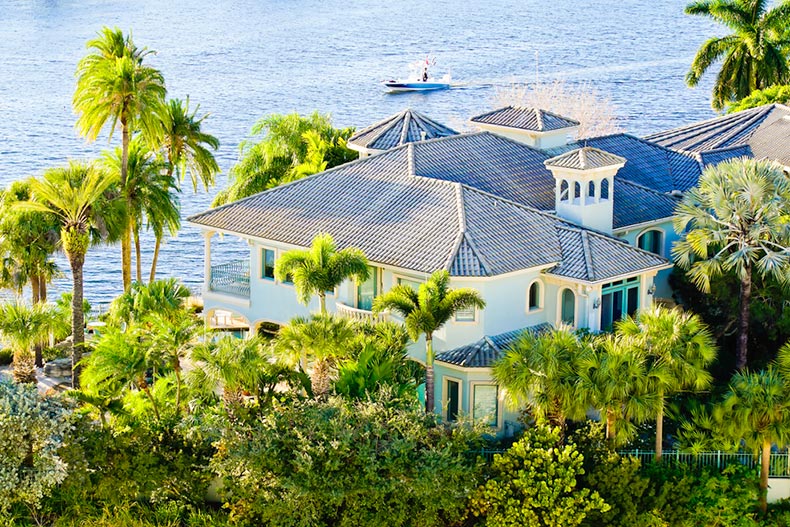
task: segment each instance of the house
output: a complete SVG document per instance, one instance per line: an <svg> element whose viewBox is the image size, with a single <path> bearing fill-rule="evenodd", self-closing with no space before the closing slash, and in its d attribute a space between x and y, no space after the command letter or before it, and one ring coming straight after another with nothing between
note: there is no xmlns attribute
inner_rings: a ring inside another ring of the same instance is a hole
<svg viewBox="0 0 790 527"><path fill-rule="evenodd" d="M491 379L490 365L522 331L540 331L561 323L596 331L609 329L616 320L650 304L655 296L668 296L669 251L675 235L670 222L679 194L694 186L704 166L697 156L623 133L573 142L571 136L579 123L539 109L507 107L471 119L480 132L459 134L413 111L403 112L365 129L352 137L348 144L366 154L364 158L188 218L205 236L204 304L208 322L215 326L257 328L287 323L292 317L317 310L317 299L309 307L298 304L291 284L274 280L275 261L286 250L307 247L318 232L331 233L339 247L355 246L366 252L373 270L365 283L346 282L326 297L329 311L355 319L371 319L373 298L397 284L418 287L435 269L449 270L452 286L478 289L487 302L486 309L462 311L433 337L436 353L436 411L451 421L461 412L483 419L502 432L516 419L502 404L503 394ZM249 260L233 262L212 261L212 238L216 233L240 237L249 243ZM424 359L424 343L418 343L409 351L416 360Z"/></svg>

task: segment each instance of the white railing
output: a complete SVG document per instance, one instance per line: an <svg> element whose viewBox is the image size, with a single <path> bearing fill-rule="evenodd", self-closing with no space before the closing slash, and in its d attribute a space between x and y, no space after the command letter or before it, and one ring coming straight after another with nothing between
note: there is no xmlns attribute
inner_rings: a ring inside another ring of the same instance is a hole
<svg viewBox="0 0 790 527"><path fill-rule="evenodd" d="M376 315L371 311L355 308L338 301L336 303L336 310L338 315L350 319L359 321L378 322L387 320L387 315L383 313Z"/></svg>
<svg viewBox="0 0 790 527"><path fill-rule="evenodd" d="M248 260L237 260L228 263L212 266L209 283L209 290L217 292L227 293L247 298L250 298L250 269Z"/></svg>

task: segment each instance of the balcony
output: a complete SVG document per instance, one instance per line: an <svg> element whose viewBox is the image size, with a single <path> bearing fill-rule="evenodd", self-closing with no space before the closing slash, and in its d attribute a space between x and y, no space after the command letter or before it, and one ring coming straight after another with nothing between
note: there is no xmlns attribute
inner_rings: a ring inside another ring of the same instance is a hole
<svg viewBox="0 0 790 527"><path fill-rule="evenodd" d="M338 315L349 319L359 321L378 322L387 320L387 315L383 313L376 315L371 311L355 308L342 303L338 301L336 304L336 310Z"/></svg>
<svg viewBox="0 0 790 527"><path fill-rule="evenodd" d="M250 268L248 260L237 260L228 263L212 266L210 275L209 286L209 291L229 294L245 298L250 298Z"/></svg>

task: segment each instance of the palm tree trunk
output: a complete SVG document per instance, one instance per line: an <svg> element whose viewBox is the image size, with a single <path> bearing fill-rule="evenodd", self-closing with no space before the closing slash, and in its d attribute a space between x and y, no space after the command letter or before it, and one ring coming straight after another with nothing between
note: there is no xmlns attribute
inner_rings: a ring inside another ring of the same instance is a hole
<svg viewBox="0 0 790 527"><path fill-rule="evenodd" d="M615 412L610 409L606 409L606 438L611 448L614 446L616 429L616 419Z"/></svg>
<svg viewBox="0 0 790 527"><path fill-rule="evenodd" d="M157 421L160 421L160 416L156 402L151 393L150 387L145 379L141 379L138 381L138 385L145 394L151 403L154 414Z"/></svg>
<svg viewBox="0 0 790 527"><path fill-rule="evenodd" d="M40 302L47 303L47 279L42 273L39 277L39 298Z"/></svg>
<svg viewBox="0 0 790 527"><path fill-rule="evenodd" d="M122 271L122 278L124 291L128 291L131 285L131 221L129 220L121 241ZM128 154L130 137L126 115L121 115L122 145L121 176L120 182L122 191L126 194L127 205L130 205L129 192L126 188L128 173ZM132 210L130 206L128 210Z"/></svg>
<svg viewBox="0 0 790 527"><path fill-rule="evenodd" d="M326 300L325 293L319 293L319 297L320 309L321 314L324 315L327 313L326 306Z"/></svg>
<svg viewBox="0 0 790 527"><path fill-rule="evenodd" d="M770 464L771 442L765 439L762 446L761 459L760 488L761 491L760 496L760 507L762 512L765 513L767 509L767 502L768 480Z"/></svg>
<svg viewBox="0 0 790 527"><path fill-rule="evenodd" d="M750 305L752 284L751 273L751 265L746 268L744 277L741 281L740 294L740 307L738 325L737 353L736 368L739 370L743 370L747 367L748 353L749 323L750 319Z"/></svg>
<svg viewBox="0 0 790 527"><path fill-rule="evenodd" d="M180 371L181 370L180 365L178 358L173 361L173 368L176 379L176 405L175 403L176 411L176 416L180 415L181 393L181 387L182 381Z"/></svg>
<svg viewBox="0 0 790 527"><path fill-rule="evenodd" d="M34 272L30 274L31 295L33 304L38 304L40 301L40 296L39 292L40 292L39 278L38 273Z"/></svg>
<svg viewBox="0 0 790 527"><path fill-rule="evenodd" d="M324 359L320 359L315 361L311 375L311 381L313 396L317 399L323 399L329 392L331 387L330 370L330 362Z"/></svg>
<svg viewBox="0 0 790 527"><path fill-rule="evenodd" d="M70 254L70 264L73 278L72 303L72 388L79 388L79 380L81 372L81 367L79 363L82 358L82 352L84 344L84 324L83 301L83 269L85 254L82 252L77 254Z"/></svg>
<svg viewBox="0 0 790 527"><path fill-rule="evenodd" d="M426 334L426 358L425 407L426 412L435 412L434 395L434 356L432 342L432 334Z"/></svg>
<svg viewBox="0 0 790 527"><path fill-rule="evenodd" d="M656 418L656 427L655 450L655 456L654 460L656 463L660 463L662 459L663 449L663 429L664 407L663 393L659 393L659 406Z"/></svg>
<svg viewBox="0 0 790 527"><path fill-rule="evenodd" d="M139 232L139 226L134 226L133 230L135 250L136 272L136 279L138 283L142 284L142 275L141 256L141 252Z"/></svg>
<svg viewBox="0 0 790 527"><path fill-rule="evenodd" d="M123 291L128 291L131 286L131 229L128 225L124 230L121 241L122 271Z"/></svg>
<svg viewBox="0 0 790 527"><path fill-rule="evenodd" d="M34 305L41 302L40 290L41 288L41 276L35 270L30 276L31 291L32 301ZM43 362L42 347L41 343L35 343L33 348L34 350L34 361L35 367L43 367Z"/></svg>
<svg viewBox="0 0 790 527"><path fill-rule="evenodd" d="M156 270L161 243L162 238L160 235L156 235L155 246L151 266L149 278L149 284L155 281Z"/></svg>

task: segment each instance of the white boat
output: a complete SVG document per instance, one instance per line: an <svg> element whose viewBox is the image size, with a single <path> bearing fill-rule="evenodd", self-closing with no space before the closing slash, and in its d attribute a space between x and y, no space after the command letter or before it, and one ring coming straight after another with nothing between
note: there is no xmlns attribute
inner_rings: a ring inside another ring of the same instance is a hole
<svg viewBox="0 0 790 527"><path fill-rule="evenodd" d="M426 58L424 61L419 61L411 65L411 69L413 73L408 79L400 80L388 80L383 82L384 86L391 92L433 91L447 89L451 86L449 73L438 79L432 77L429 72L429 67L435 65L435 59Z"/></svg>

